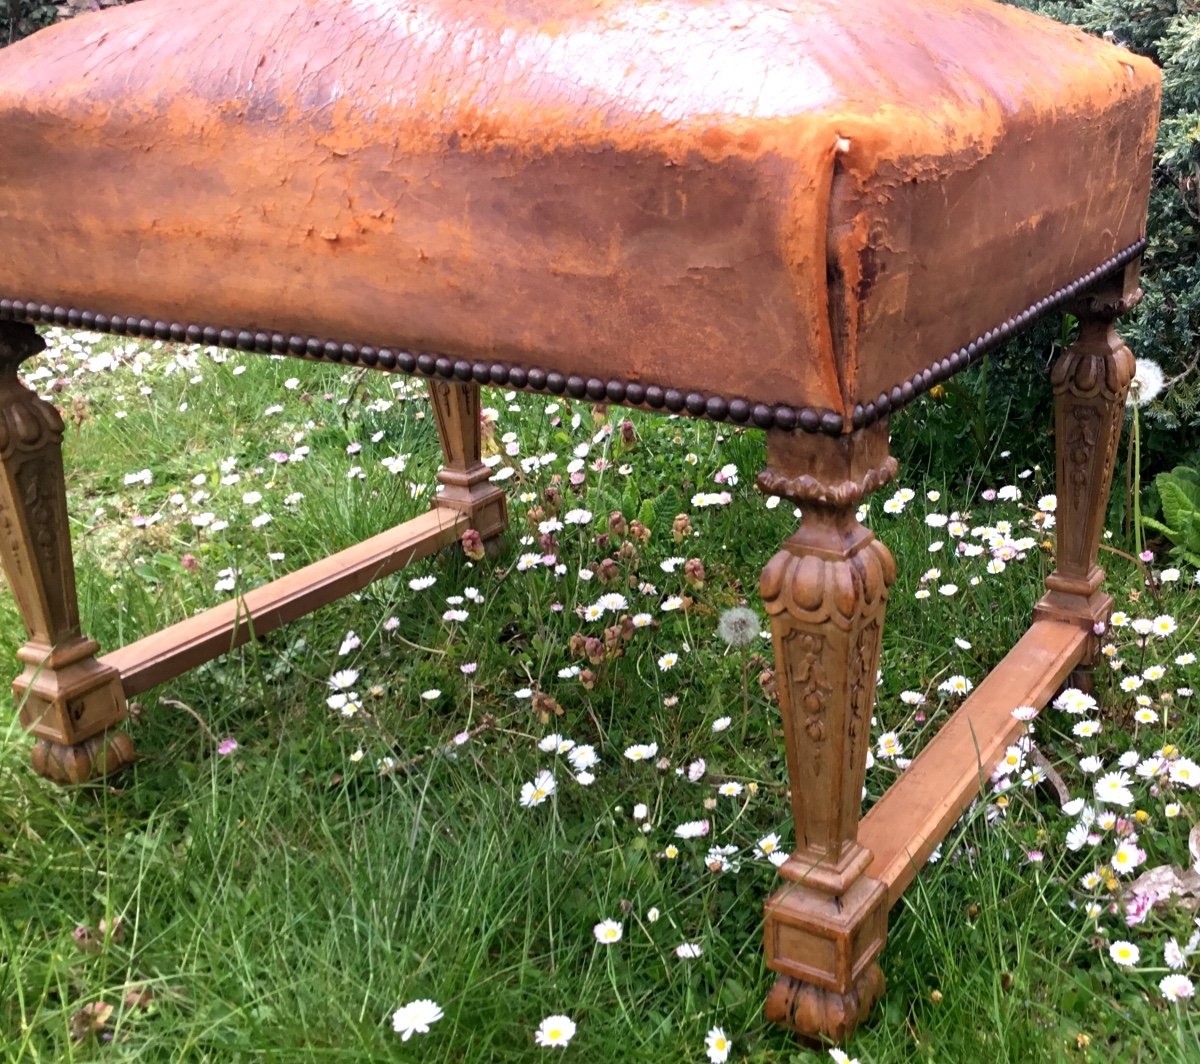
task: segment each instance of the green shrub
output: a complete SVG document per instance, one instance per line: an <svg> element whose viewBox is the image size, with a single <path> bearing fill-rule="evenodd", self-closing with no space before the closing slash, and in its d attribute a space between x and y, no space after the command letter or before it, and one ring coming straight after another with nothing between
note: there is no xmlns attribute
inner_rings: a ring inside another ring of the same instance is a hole
<svg viewBox="0 0 1200 1064"><path fill-rule="evenodd" d="M1148 225L1149 246L1143 264L1144 303L1121 325L1121 332L1137 355L1158 361L1169 378L1177 377L1195 363L1200 332L1200 44L1200 4L1194 0L1013 0L1017 5L1106 36L1159 64L1164 73L1163 102ZM1185 375L1143 414L1149 426L1142 445L1146 472L1161 470L1196 452L1195 433L1200 424L1200 373Z"/></svg>
<svg viewBox="0 0 1200 1064"><path fill-rule="evenodd" d="M1147 518L1143 523L1167 537L1172 543L1171 556L1181 561L1200 568L1200 472L1187 466L1180 466L1168 473L1160 473L1155 481L1164 517L1163 523Z"/></svg>
<svg viewBox="0 0 1200 1064"><path fill-rule="evenodd" d="M0 46L10 43L56 21L57 13L56 5L35 0L0 0Z"/></svg>

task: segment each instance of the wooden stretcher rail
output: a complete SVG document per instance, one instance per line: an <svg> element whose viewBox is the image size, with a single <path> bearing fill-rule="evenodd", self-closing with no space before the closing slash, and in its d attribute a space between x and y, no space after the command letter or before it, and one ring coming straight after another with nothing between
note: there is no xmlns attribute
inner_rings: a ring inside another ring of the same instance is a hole
<svg viewBox="0 0 1200 1064"><path fill-rule="evenodd" d="M1036 622L939 731L908 768L861 821L858 840L874 854L867 875L887 884L889 907L895 903L962 812L976 795L1009 744L1022 732L1024 725L1011 715L1017 706L1045 706L1085 653L1089 633L1077 624L1043 620Z"/></svg>
<svg viewBox="0 0 1200 1064"><path fill-rule="evenodd" d="M470 524L464 513L437 506L425 514L245 594L100 657L100 663L118 670L126 697L137 695L227 651L360 589L456 541Z"/></svg>

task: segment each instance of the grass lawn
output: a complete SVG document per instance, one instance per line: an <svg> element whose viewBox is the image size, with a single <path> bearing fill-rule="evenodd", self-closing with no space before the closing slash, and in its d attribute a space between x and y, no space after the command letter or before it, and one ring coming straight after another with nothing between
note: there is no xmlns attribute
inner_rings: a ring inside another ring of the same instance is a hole
<svg viewBox="0 0 1200 1064"><path fill-rule="evenodd" d="M703 1062L712 1027L732 1039L731 1061L830 1061L762 1020L761 908L792 838L768 640L757 635L744 654L718 636L721 613L742 603L760 615L756 574L797 522L792 507L754 491L765 443L753 432L489 390L495 475L510 492L511 532L499 560L475 563L448 551L150 693L130 709L140 762L111 787L67 792L34 777L14 713L0 727L0 1052L2 1061L504 1061L556 1056L534 1042L544 1017L564 1014L576 1025L568 1060ZM1197 820L1197 574L1150 564L1151 584L1129 559L1105 553L1118 608L1092 708L1082 701L1043 711L1030 728L1072 799L1066 810L1028 751L1013 749L1012 768L966 816L891 915L884 1001L846 1049L861 1062L1197 1061L1195 1002L1168 1000L1160 980L1197 971L1196 897L1146 903L1129 886L1152 866L1191 866L1187 835ZM424 511L439 458L422 383L401 377L53 330L51 350L25 366L29 383L65 409L72 526L85 630L108 650ZM901 563L889 608L866 801L875 801L961 698L951 690L979 681L1024 629L1052 558L1052 440L1044 439L1043 468L1023 469L998 446L963 484L946 485L913 469L872 499L866 520ZM393 1012L417 999L433 999L444 1015L406 1041L393 1028ZM619 656L580 656L578 635L597 637L629 616ZM0 596L0 645L9 656L24 637L11 595ZM620 924L620 940L603 944L593 930L606 919ZM929 399L894 428L918 432Z"/></svg>

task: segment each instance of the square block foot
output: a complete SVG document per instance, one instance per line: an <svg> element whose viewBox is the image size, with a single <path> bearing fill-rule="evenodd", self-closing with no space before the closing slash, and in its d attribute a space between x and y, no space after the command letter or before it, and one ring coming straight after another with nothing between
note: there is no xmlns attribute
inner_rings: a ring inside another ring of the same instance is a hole
<svg viewBox="0 0 1200 1064"><path fill-rule="evenodd" d="M886 939L888 903L886 885L880 881L862 875L841 896L833 896L800 884L788 884L769 899L765 908L765 946L767 967L781 974L842 994L851 991L881 952Z"/></svg>

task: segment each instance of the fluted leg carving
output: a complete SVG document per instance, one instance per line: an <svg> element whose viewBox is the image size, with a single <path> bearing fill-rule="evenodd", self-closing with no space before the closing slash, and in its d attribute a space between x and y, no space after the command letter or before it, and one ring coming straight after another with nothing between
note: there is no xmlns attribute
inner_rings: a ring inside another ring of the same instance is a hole
<svg viewBox="0 0 1200 1064"><path fill-rule="evenodd" d="M430 379L428 386L444 456L444 466L437 476L442 488L435 501L435 505L455 509L467 514L486 547L493 552L508 523L504 490L488 481L492 471L481 462L480 389L477 384Z"/></svg>
<svg viewBox="0 0 1200 1064"><path fill-rule="evenodd" d="M1135 370L1135 359L1114 328L1115 320L1141 300L1135 265L1080 302L1075 309L1081 326L1077 340L1057 359L1051 372L1055 398L1057 566L1045 581L1047 590L1035 610L1035 617L1072 620L1092 630L1108 620L1113 599L1101 590L1104 571L1096 564L1124 415L1125 398ZM1096 646L1095 640L1071 682L1088 687Z"/></svg>
<svg viewBox="0 0 1200 1064"><path fill-rule="evenodd" d="M855 517L862 497L894 476L896 462L887 455L887 427L884 423L850 436L834 438L782 433L769 434L769 469L759 477L762 489L794 499L803 509L802 525L762 571L761 592L771 623L791 789L797 848L780 870L786 884L766 903L766 964L781 975L767 1000L767 1017L811 1038L844 1039L865 1016L885 985L876 961L886 939L887 893L884 884L864 875L872 856L857 840L861 798L888 589L896 577L893 556Z"/></svg>
<svg viewBox="0 0 1200 1064"><path fill-rule="evenodd" d="M40 336L29 325L0 322L0 556L29 637L16 654L26 668L12 684L23 724L36 738L32 761L37 772L58 782L77 782L111 773L134 758L133 742L123 733L110 730L127 716L119 674L95 661L98 644L81 634L68 521L61 447L64 425L56 410L21 384L16 373L21 362L45 348Z"/></svg>

